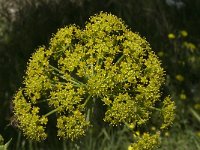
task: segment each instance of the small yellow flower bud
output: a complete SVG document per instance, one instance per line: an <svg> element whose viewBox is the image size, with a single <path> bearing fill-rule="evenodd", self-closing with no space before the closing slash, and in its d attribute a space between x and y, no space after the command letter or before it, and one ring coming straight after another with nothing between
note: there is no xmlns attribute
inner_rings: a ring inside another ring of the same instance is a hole
<svg viewBox="0 0 200 150"><path fill-rule="evenodd" d="M159 51L158 54L159 57L163 57L164 56L164 52L163 51Z"/></svg>
<svg viewBox="0 0 200 150"><path fill-rule="evenodd" d="M187 37L188 35L187 31L183 30L181 31L180 32L181 36L183 37Z"/></svg>
<svg viewBox="0 0 200 150"><path fill-rule="evenodd" d="M196 134L199 138L200 136L200 132L199 130Z"/></svg>
<svg viewBox="0 0 200 150"><path fill-rule="evenodd" d="M181 74L177 74L179 75L176 75L176 80L180 81L180 82L184 81L184 78Z"/></svg>
<svg viewBox="0 0 200 150"><path fill-rule="evenodd" d="M196 110L200 110L200 104L195 104L194 107Z"/></svg>
<svg viewBox="0 0 200 150"><path fill-rule="evenodd" d="M182 93L180 95L180 99L182 100L186 100L187 98L186 94Z"/></svg>
<svg viewBox="0 0 200 150"><path fill-rule="evenodd" d="M156 127L152 126L154 127L151 127L151 130L154 131L156 130Z"/></svg>
<svg viewBox="0 0 200 150"><path fill-rule="evenodd" d="M165 132L164 135L165 137L169 137L170 136L169 132Z"/></svg>
<svg viewBox="0 0 200 150"><path fill-rule="evenodd" d="M175 39L175 35L173 33L169 33L168 36L169 39Z"/></svg>

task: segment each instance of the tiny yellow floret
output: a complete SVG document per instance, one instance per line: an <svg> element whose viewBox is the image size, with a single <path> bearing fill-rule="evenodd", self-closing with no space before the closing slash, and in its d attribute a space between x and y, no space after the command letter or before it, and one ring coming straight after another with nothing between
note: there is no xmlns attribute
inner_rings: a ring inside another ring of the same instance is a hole
<svg viewBox="0 0 200 150"><path fill-rule="evenodd" d="M168 36L169 39L175 39L176 37L173 33L169 33Z"/></svg>
<svg viewBox="0 0 200 150"><path fill-rule="evenodd" d="M181 30L183 31L180 31L181 36L183 37L187 37L188 36L188 32L185 30Z"/></svg>

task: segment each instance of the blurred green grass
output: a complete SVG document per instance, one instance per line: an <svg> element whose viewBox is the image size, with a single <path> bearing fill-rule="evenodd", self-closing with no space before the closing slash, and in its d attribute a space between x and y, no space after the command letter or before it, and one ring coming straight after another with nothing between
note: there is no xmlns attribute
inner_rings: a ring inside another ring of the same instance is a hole
<svg viewBox="0 0 200 150"><path fill-rule="evenodd" d="M16 143L15 144L11 142L11 147L10 145L9 149L24 150L47 150L45 149L52 150L126 150L131 141L130 140L130 136L131 135L127 136L127 129L125 128L116 132L115 130L103 128L99 133L98 135L94 136L92 132L91 132L85 137L80 141L74 142L58 140L56 137L51 137L51 142L35 143L27 140L23 138L21 133L19 133L18 139ZM200 138L199 133L195 132L192 128L189 127L185 129L181 129L173 128L169 131L166 132L161 138L161 144L158 150L200 150Z"/></svg>

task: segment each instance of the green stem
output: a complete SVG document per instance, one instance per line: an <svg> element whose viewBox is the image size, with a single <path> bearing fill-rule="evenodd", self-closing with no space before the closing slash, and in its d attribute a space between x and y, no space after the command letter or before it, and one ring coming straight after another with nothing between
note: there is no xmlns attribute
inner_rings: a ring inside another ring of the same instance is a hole
<svg viewBox="0 0 200 150"><path fill-rule="evenodd" d="M200 122L200 115L191 107L189 107L189 110L192 114L197 120L198 121Z"/></svg>
<svg viewBox="0 0 200 150"><path fill-rule="evenodd" d="M51 65L48 66L60 74L53 73L56 75L57 75L63 79L67 81L69 81L73 83L78 87L84 86L86 85L76 79L70 76L71 79L67 79L63 76L64 74L64 73L55 67Z"/></svg>
<svg viewBox="0 0 200 150"><path fill-rule="evenodd" d="M103 60L102 59L98 59L97 61L97 65L101 65L100 66L103 64Z"/></svg>
<svg viewBox="0 0 200 150"><path fill-rule="evenodd" d="M149 108L154 110L161 111L159 112L163 111L161 109L150 106Z"/></svg>
<svg viewBox="0 0 200 150"><path fill-rule="evenodd" d="M28 140L29 144L29 149L32 150L33 150L33 144L31 140Z"/></svg>
<svg viewBox="0 0 200 150"><path fill-rule="evenodd" d="M58 72L62 74L63 74L60 70L53 66L49 64L49 67Z"/></svg>
<svg viewBox="0 0 200 150"><path fill-rule="evenodd" d="M124 53L117 61L115 64L115 65L119 64L121 60L125 57Z"/></svg>
<svg viewBox="0 0 200 150"><path fill-rule="evenodd" d="M51 111L44 115L44 117L46 117L58 111L59 109L59 107Z"/></svg>
<svg viewBox="0 0 200 150"><path fill-rule="evenodd" d="M39 101L38 100L37 104L49 101L51 99L43 99Z"/></svg>
<svg viewBox="0 0 200 150"><path fill-rule="evenodd" d="M54 54L61 52L64 52L64 50L59 50L57 51L53 51L53 55Z"/></svg>
<svg viewBox="0 0 200 150"><path fill-rule="evenodd" d="M74 81L78 83L79 85L84 86L85 86L85 84L78 80L70 76L73 80L69 80L72 81Z"/></svg>
<svg viewBox="0 0 200 150"><path fill-rule="evenodd" d="M90 94L85 101L83 105L85 107L88 102L90 99L92 95Z"/></svg>

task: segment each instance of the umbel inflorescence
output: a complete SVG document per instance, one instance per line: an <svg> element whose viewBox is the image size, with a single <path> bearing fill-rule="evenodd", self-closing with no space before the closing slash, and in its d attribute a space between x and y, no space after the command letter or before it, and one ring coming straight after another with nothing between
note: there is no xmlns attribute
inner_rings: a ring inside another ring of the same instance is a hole
<svg viewBox="0 0 200 150"><path fill-rule="evenodd" d="M46 128L48 121L48 117L53 114L57 116L57 134L59 138L69 139L73 140L85 135L87 130L93 123L90 119L90 115L88 115L88 110L95 106L91 104L101 100L105 108L105 114L103 120L112 125L129 125L131 132L135 132L135 127L144 126L148 123L155 111L158 111L162 121L159 125L158 130L162 130L168 127L172 122L174 118L174 104L168 96L163 100L163 104L156 104L162 102L160 89L164 81L164 72L159 60L151 49L149 44L145 39L134 33L124 25L122 20L113 15L101 12L101 13L90 18L83 29L73 25L60 29L51 40L48 48L40 47L32 56L28 64L26 74L24 78L24 87L20 88L16 94L13 101L14 105L14 115L17 121L18 126L23 132L25 136L33 140L41 141L47 138ZM129 147L129 149L136 149L142 142L151 145L146 145L147 149L153 148L159 137L158 131L154 136L146 132L141 137L137 137L138 141ZM49 112L44 113L43 108L48 108ZM94 110L99 108L93 108Z"/></svg>

